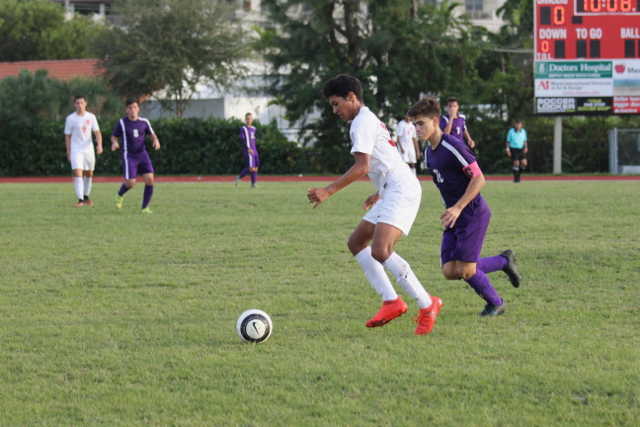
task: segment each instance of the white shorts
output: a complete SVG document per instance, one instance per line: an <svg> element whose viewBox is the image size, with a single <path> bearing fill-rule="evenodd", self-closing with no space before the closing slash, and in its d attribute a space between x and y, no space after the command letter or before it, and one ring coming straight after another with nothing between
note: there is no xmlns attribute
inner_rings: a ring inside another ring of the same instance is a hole
<svg viewBox="0 0 640 427"><path fill-rule="evenodd" d="M400 152L404 162L406 163L410 163L415 164L416 162L416 155L415 148L413 144L410 144L406 146L403 145L404 151L405 149L404 153Z"/></svg>
<svg viewBox="0 0 640 427"><path fill-rule="evenodd" d="M380 199L362 219L375 225L379 222L391 225L401 230L403 235L408 235L417 215L421 203L422 189L420 183L410 170L406 169L400 173L396 173L385 182L387 186L380 191Z"/></svg>
<svg viewBox="0 0 640 427"><path fill-rule="evenodd" d="M72 170L79 169L86 171L93 171L95 167L95 152L92 145L82 150L76 150L72 149L70 157L71 165Z"/></svg>

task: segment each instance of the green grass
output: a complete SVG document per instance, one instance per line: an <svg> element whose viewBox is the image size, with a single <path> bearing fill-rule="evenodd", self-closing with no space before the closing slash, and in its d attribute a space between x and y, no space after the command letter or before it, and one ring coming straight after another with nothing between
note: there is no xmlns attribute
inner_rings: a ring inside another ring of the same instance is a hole
<svg viewBox="0 0 640 427"><path fill-rule="evenodd" d="M440 215L443 208L433 183L425 182L421 211L409 237L401 238L395 250L408 261L429 292L442 298L445 304L433 332L426 337L413 336L414 324L408 315L372 331L363 325L378 309L381 301L348 251L345 243L362 216L361 203L374 190L370 183L355 183L312 211L305 198L307 183L262 183L258 189L230 184L157 184L150 215L141 215L142 184L129 191L119 212L112 201L119 184L94 184L94 207L72 208L75 198L72 184L2 184L0 192L0 426L132 425L179 426L461 426L638 425L640 414L640 225L640 186L633 182L489 182L483 193L494 212L482 255L491 256L509 247L516 251L524 282L520 289L512 288L503 272L490 274L495 287L507 303L506 315L488 320L476 317L485 304L463 281L446 281L439 272ZM265 310L274 320L274 331L269 341L257 345L242 343L235 334L236 317L249 307Z"/></svg>

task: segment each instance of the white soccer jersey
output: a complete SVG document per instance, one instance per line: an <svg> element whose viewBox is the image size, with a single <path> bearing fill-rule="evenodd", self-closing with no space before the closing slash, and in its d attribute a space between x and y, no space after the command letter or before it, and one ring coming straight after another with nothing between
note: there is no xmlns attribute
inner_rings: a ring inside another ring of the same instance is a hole
<svg viewBox="0 0 640 427"><path fill-rule="evenodd" d="M85 111L84 115L80 116L75 112L71 114L66 118L64 131L65 135L70 135L71 146L71 150L82 150L93 144L92 133L99 130L98 122L94 114Z"/></svg>
<svg viewBox="0 0 640 427"><path fill-rule="evenodd" d="M403 160L394 143L391 139L389 132L383 123L366 107L362 107L350 126L350 137L353 143L351 153L359 152L371 155L369 177L376 188L381 192L385 175L394 169L403 168L410 172L408 166Z"/></svg>
<svg viewBox="0 0 640 427"><path fill-rule="evenodd" d="M396 130L396 136L400 137L400 141L404 150L414 148L413 138L417 139L417 135L415 127L412 122L407 123L404 119L398 123Z"/></svg>

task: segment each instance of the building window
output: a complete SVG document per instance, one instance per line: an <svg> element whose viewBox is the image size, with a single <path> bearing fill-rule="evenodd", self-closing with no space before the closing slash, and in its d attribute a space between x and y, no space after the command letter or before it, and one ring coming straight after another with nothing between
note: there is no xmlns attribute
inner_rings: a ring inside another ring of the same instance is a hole
<svg viewBox="0 0 640 427"><path fill-rule="evenodd" d="M483 0L465 0L465 11L468 16L472 19L482 19L486 17L483 11Z"/></svg>

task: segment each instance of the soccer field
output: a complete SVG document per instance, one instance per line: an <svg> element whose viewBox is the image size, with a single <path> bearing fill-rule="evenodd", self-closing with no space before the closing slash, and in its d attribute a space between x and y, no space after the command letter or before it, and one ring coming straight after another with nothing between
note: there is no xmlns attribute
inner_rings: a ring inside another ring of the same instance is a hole
<svg viewBox="0 0 640 427"><path fill-rule="evenodd" d="M488 319L477 317L485 303L462 281L445 281L439 270L442 202L433 184L425 181L421 211L409 237L402 237L395 250L408 261L428 291L445 302L432 334L414 337L415 325L407 314L382 328L370 330L363 325L380 307L380 300L345 245L362 215L362 202L375 188L369 183L356 183L330 198L313 212L307 202L305 183L260 183L258 189L230 184L158 184L151 205L154 215L141 215L142 183L126 194L122 210L115 209L113 200L119 184L93 184L93 207L72 208L76 200L72 184L0 184L0 314L0 425L217 426L551 426L638 426L640 415L640 184L636 182L488 182L483 192L493 213L482 256L496 255L509 247L516 252L524 284L515 290L502 272L489 275L507 305L505 315ZM273 318L274 330L268 341L259 345L242 343L235 333L236 317L248 308L261 308ZM413 312L417 307L396 284Z"/></svg>

